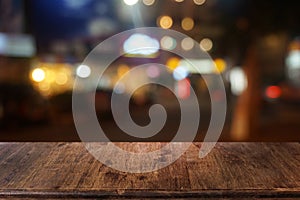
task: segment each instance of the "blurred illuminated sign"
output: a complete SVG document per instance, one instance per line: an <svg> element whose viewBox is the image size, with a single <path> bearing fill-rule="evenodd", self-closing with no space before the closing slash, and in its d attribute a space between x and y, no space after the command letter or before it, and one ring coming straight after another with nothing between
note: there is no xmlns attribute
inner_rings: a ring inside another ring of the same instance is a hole
<svg viewBox="0 0 300 200"><path fill-rule="evenodd" d="M126 57L155 57L160 48L159 43L157 40L157 39L149 37L148 35L140 34L133 34L124 42L123 47L124 52Z"/></svg>
<svg viewBox="0 0 300 200"><path fill-rule="evenodd" d="M8 56L13 57L31 57L35 55L36 51L34 39L29 35L19 34L12 35L0 33L0 55Z"/></svg>
<svg viewBox="0 0 300 200"><path fill-rule="evenodd" d="M189 61L185 60L187 59L181 59L178 65L185 68L189 73L193 73L198 74L196 73L205 74L210 74L215 72L216 71L216 67L214 64L214 62L208 59L189 59Z"/></svg>

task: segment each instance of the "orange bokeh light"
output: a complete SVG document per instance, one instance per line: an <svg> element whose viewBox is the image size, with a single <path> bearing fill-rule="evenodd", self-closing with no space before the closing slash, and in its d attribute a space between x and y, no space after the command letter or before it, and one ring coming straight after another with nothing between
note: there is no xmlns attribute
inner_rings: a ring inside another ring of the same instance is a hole
<svg viewBox="0 0 300 200"><path fill-rule="evenodd" d="M282 92L281 93L281 88L277 86L270 86L266 88L266 92L265 93L268 98L275 99L280 97Z"/></svg>

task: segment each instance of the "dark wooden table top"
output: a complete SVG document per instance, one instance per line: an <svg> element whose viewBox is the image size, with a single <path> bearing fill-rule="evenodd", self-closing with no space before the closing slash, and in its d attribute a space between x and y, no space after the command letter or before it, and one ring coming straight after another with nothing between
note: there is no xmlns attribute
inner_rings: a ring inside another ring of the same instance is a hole
<svg viewBox="0 0 300 200"><path fill-rule="evenodd" d="M259 198L272 198L276 197L285 198L300 198L300 143L218 143L209 155L202 159L198 158L199 143L192 145L186 153L172 165L152 173L132 174L117 171L107 167L92 157L81 143L0 143L0 198L8 197L13 198L116 198L130 199L135 198L143 199L154 198L197 198L201 197L214 198L246 198L250 197ZM135 149L142 146L155 147L160 143L119 143L118 145L123 147L135 145Z"/></svg>

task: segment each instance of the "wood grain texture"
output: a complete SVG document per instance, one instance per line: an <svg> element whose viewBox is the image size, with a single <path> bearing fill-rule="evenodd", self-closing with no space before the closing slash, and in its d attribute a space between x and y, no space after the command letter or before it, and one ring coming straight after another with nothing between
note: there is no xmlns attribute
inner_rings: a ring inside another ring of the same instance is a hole
<svg viewBox="0 0 300 200"><path fill-rule="evenodd" d="M107 167L95 159L89 154L81 143L0 143L0 197L23 198L119 198L136 198L140 199L159 198L181 198L185 199L202 197L207 198L245 198L256 197L271 198L275 197L286 198L300 198L300 143L218 143L209 155L202 159L198 158L199 143L192 145L186 153L172 165L152 173L131 174L117 171ZM161 143L117 143L120 147L134 152L154 150L165 144ZM157 162L162 162L168 158L170 152L165 151L163 155Z"/></svg>

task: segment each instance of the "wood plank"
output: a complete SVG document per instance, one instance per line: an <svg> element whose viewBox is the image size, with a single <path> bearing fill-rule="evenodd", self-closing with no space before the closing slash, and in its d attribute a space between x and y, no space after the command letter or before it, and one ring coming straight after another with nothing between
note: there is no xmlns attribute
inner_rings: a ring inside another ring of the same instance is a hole
<svg viewBox="0 0 300 200"><path fill-rule="evenodd" d="M233 198L261 197L268 198L278 197L283 198L300 198L300 143L218 143L209 155L202 159L198 159L198 154L200 143L191 146L187 152L173 164L156 172L136 174L120 172L105 166L90 155L81 143L0 143L0 197L31 198L117 198L163 198L191 198L206 197L220 198L224 197ZM116 143L122 148L135 152L152 151L161 147L166 143ZM159 162L163 162L170 157L172 149L163 154Z"/></svg>

